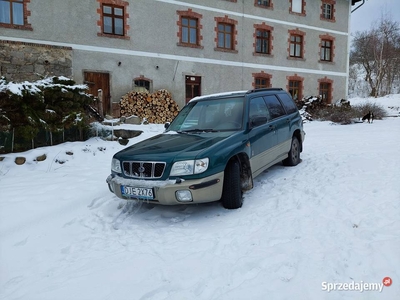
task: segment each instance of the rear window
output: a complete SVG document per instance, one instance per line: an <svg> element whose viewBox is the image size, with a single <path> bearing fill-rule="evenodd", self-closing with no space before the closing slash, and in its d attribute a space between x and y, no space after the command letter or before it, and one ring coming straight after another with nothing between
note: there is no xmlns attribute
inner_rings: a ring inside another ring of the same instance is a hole
<svg viewBox="0 0 400 300"><path fill-rule="evenodd" d="M273 119L277 118L286 114L284 109L281 103L275 95L270 95L262 97L264 98L264 99L270 114L271 118Z"/></svg>
<svg viewBox="0 0 400 300"><path fill-rule="evenodd" d="M294 102L291 97L287 94L278 94L278 96L280 99L288 114L291 114L297 111L297 108Z"/></svg>

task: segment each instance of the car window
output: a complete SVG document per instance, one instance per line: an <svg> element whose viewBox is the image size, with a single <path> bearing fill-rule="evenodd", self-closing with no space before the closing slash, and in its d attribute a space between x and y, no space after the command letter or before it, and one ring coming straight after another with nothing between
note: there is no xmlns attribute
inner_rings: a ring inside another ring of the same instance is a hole
<svg viewBox="0 0 400 300"><path fill-rule="evenodd" d="M291 114L297 111L297 108L294 102L291 97L287 94L285 93L281 93L283 94L278 94L278 96L280 99L288 114Z"/></svg>
<svg viewBox="0 0 400 300"><path fill-rule="evenodd" d="M203 118L202 126L206 126L215 123L215 120L221 109L220 104L216 103L210 103L212 104L204 105L203 107L203 111L202 111L200 116L204 117ZM195 112L199 112L200 114L200 110L194 110Z"/></svg>
<svg viewBox="0 0 400 300"><path fill-rule="evenodd" d="M262 97L258 97L250 100L250 106L249 115L249 119L251 119L257 117L266 117L268 121L270 118L269 113L265 102L263 98Z"/></svg>
<svg viewBox="0 0 400 300"><path fill-rule="evenodd" d="M273 119L274 119L286 114L286 113L282 105L278 99L275 95L269 95L263 97L264 99L270 114L272 120Z"/></svg>
<svg viewBox="0 0 400 300"><path fill-rule="evenodd" d="M243 111L243 97L238 98L216 99L205 100L196 102L189 102L182 110L169 126L168 131L193 131L232 130L237 130L242 127Z"/></svg>

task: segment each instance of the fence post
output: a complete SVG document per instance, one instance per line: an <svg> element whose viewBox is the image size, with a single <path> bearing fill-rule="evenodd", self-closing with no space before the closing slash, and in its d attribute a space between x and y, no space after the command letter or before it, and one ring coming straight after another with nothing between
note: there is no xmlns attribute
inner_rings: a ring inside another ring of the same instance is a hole
<svg viewBox="0 0 400 300"><path fill-rule="evenodd" d="M99 114L103 117L104 117L103 112L103 93L102 89L98 89L98 93L99 107Z"/></svg>
<svg viewBox="0 0 400 300"><path fill-rule="evenodd" d="M114 127L113 129L114 125L113 127L114 123L115 122L111 121L112 131L111 141L114 141Z"/></svg>
<svg viewBox="0 0 400 300"><path fill-rule="evenodd" d="M11 153L15 152L14 151L14 140L15 128L13 128L12 133L12 138L11 149Z"/></svg>

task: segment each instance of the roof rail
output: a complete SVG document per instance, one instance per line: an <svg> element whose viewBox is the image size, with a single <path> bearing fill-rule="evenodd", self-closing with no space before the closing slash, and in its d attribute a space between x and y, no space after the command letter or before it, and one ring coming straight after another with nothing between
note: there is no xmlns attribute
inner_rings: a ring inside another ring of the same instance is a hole
<svg viewBox="0 0 400 300"><path fill-rule="evenodd" d="M255 88L257 89L252 89L247 91L247 93L251 93L265 91L280 91L284 89L280 88Z"/></svg>

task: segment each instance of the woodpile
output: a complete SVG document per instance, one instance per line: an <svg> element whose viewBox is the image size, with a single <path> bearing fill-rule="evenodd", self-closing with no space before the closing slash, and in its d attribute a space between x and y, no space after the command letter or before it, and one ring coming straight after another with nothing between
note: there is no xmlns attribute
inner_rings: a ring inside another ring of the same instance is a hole
<svg viewBox="0 0 400 300"><path fill-rule="evenodd" d="M148 91L132 91L121 97L120 108L121 117L125 115L125 117L134 115L146 119L150 123L162 124L166 122L171 122L178 113L180 108L172 98L170 93L166 89L162 89L150 94Z"/></svg>

